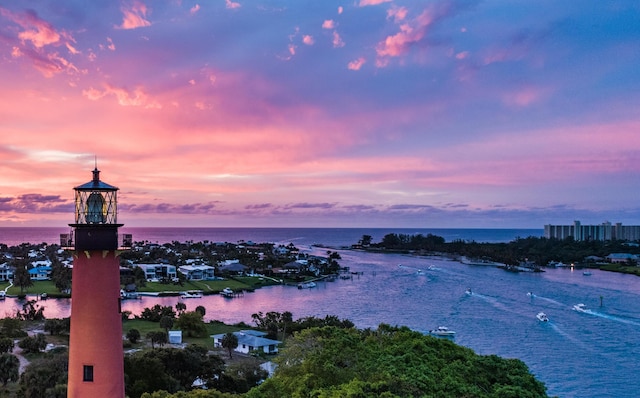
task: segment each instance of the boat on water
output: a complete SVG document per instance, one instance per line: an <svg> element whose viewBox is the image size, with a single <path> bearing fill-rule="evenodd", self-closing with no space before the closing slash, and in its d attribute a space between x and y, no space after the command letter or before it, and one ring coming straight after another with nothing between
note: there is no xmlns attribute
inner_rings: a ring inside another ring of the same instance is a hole
<svg viewBox="0 0 640 398"><path fill-rule="evenodd" d="M590 271L583 271L583 275L586 276L591 276L592 274L592 272Z"/></svg>
<svg viewBox="0 0 640 398"><path fill-rule="evenodd" d="M312 288L316 287L316 283L312 281L309 282L301 283L300 283L297 285L298 289L303 289Z"/></svg>
<svg viewBox="0 0 640 398"><path fill-rule="evenodd" d="M531 292L527 292L527 296L531 298L534 298L535 296L536 295Z"/></svg>
<svg viewBox="0 0 640 398"><path fill-rule="evenodd" d="M4 300L6 297L6 293L3 289L1 292L0 290L0 300Z"/></svg>
<svg viewBox="0 0 640 398"><path fill-rule="evenodd" d="M587 306L585 304L581 303L580 303L573 306L573 309L580 312L587 312L588 310Z"/></svg>
<svg viewBox="0 0 640 398"><path fill-rule="evenodd" d="M185 292L181 292L180 297L183 298L202 298L203 296L202 292L200 291L183 291Z"/></svg>
<svg viewBox="0 0 640 398"><path fill-rule="evenodd" d="M231 288L227 287L225 287L220 293L223 297L230 298L231 298L234 296L234 292Z"/></svg>
<svg viewBox="0 0 640 398"><path fill-rule="evenodd" d="M133 291L126 291L121 289L120 292L120 296L122 300L131 299L137 299L141 298L137 292Z"/></svg>
<svg viewBox="0 0 640 398"><path fill-rule="evenodd" d="M465 294L470 295L474 294L473 293L471 288L467 288L465 292Z"/></svg>
<svg viewBox="0 0 640 398"><path fill-rule="evenodd" d="M539 312L536 316L537 319L542 322L548 322L549 320L548 316L543 312Z"/></svg>
<svg viewBox="0 0 640 398"><path fill-rule="evenodd" d="M448 327L444 326L440 326L435 329L429 331L430 334L439 336L452 337L454 336L456 332L449 329Z"/></svg>

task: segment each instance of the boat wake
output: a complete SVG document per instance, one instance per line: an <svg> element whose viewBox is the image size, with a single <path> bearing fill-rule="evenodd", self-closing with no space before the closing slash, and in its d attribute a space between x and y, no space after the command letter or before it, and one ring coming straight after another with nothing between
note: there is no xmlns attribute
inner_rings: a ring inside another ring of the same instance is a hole
<svg viewBox="0 0 640 398"><path fill-rule="evenodd" d="M533 299L538 300L543 300L550 303L560 306L564 307L566 304L561 303L553 299L537 295L533 294L530 292L526 294L533 300Z"/></svg>
<svg viewBox="0 0 640 398"><path fill-rule="evenodd" d="M594 349L584 342L572 335L566 332L560 328L555 324L550 322L549 325L554 331L565 338L570 341L583 350L587 351L594 352Z"/></svg>
<svg viewBox="0 0 640 398"><path fill-rule="evenodd" d="M579 312L609 320L630 325L640 326L640 322L612 315L607 314L589 309L583 309L578 311ZM575 310L575 305L574 308Z"/></svg>

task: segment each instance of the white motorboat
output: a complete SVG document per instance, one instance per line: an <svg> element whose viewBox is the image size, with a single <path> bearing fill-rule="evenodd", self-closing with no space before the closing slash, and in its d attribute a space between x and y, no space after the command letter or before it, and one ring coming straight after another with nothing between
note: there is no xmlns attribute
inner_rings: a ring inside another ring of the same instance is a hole
<svg viewBox="0 0 640 398"><path fill-rule="evenodd" d="M583 275L586 276L591 276L592 274L592 272L590 271L583 271Z"/></svg>
<svg viewBox="0 0 640 398"><path fill-rule="evenodd" d="M537 319L542 322L548 322L549 320L548 316L543 312L539 312L536 316Z"/></svg>
<svg viewBox="0 0 640 398"><path fill-rule="evenodd" d="M6 297L6 292L4 290L0 290L0 300L4 300Z"/></svg>
<svg viewBox="0 0 640 398"><path fill-rule="evenodd" d="M587 312L588 310L587 306L585 304L581 303L580 303L573 306L573 309L580 312Z"/></svg>
<svg viewBox="0 0 640 398"><path fill-rule="evenodd" d="M203 296L202 292L198 291L183 291L185 292L181 292L181 298L202 298Z"/></svg>
<svg viewBox="0 0 640 398"><path fill-rule="evenodd" d="M298 289L301 289L312 288L316 287L316 283L312 281L304 283L301 283L297 285Z"/></svg>
<svg viewBox="0 0 640 398"><path fill-rule="evenodd" d="M472 292L472 290L473 289L469 288L465 291L465 294L470 295L474 294Z"/></svg>
<svg viewBox="0 0 640 398"><path fill-rule="evenodd" d="M453 337L454 336L456 332L451 330L444 326L440 326L435 329L429 331L429 333L434 335L441 336Z"/></svg>
<svg viewBox="0 0 640 398"><path fill-rule="evenodd" d="M232 298L234 296L234 292L231 288L227 287L226 287L219 293L223 296L228 298Z"/></svg>

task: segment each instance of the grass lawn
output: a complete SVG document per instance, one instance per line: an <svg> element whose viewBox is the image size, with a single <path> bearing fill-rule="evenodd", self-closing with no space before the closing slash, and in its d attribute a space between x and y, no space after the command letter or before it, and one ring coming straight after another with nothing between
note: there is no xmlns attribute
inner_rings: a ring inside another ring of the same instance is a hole
<svg viewBox="0 0 640 398"><path fill-rule="evenodd" d="M64 294L59 291L56 287L53 281L48 280L46 281L32 281L33 285L28 288L24 290L23 294L32 295L38 295L46 292L49 297L69 297L69 295ZM16 296L21 294L20 288L15 285L8 289L7 294L11 296ZM5 286L0 288L5 289L9 284L2 284Z"/></svg>
<svg viewBox="0 0 640 398"><path fill-rule="evenodd" d="M206 335L201 337L189 337L183 334L183 343L188 344L195 344L207 347L208 348L213 348L213 339L209 336L213 335L242 330L242 327L234 325L228 325L218 321L211 321L213 322L206 323L207 331ZM154 322L138 319L123 320L123 335L126 335L127 332L132 329L137 329L140 333L142 341L132 346L132 348L141 348L146 346L147 342L144 340L147 333L151 331L165 331L160 326L158 322Z"/></svg>
<svg viewBox="0 0 640 398"><path fill-rule="evenodd" d="M170 283L166 284L158 282L147 282L145 286L139 288L138 292L147 292L177 294L182 291L195 290L200 290L205 294L219 294L224 288L228 287L236 291L252 291L263 286L277 284L269 279L262 279L258 277L236 277L222 280L194 281L185 281L182 285Z"/></svg>

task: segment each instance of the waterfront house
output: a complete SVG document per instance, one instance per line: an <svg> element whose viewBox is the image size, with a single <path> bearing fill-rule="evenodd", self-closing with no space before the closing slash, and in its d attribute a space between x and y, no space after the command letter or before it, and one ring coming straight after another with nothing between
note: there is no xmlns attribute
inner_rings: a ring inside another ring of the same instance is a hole
<svg viewBox="0 0 640 398"><path fill-rule="evenodd" d="M247 266L242 264L238 262L234 262L222 265L218 268L218 269L220 273L226 274L230 274L241 275L245 273L248 268Z"/></svg>
<svg viewBox="0 0 640 398"><path fill-rule="evenodd" d="M31 280L38 281L42 281L49 280L51 276L52 270L53 269L49 266L38 266L28 270Z"/></svg>
<svg viewBox="0 0 640 398"><path fill-rule="evenodd" d="M639 258L638 256L633 254L627 253L612 253L607 256L606 257L609 262L614 263L626 263L630 261L636 263L638 262Z"/></svg>
<svg viewBox="0 0 640 398"><path fill-rule="evenodd" d="M186 280L215 280L215 268L211 266L203 265L186 265L178 268L178 271L185 275Z"/></svg>
<svg viewBox="0 0 640 398"><path fill-rule="evenodd" d="M5 264L0 264L0 281L6 281L13 280L14 272L14 268L9 266L8 263L3 263Z"/></svg>
<svg viewBox="0 0 640 398"><path fill-rule="evenodd" d="M233 333L238 339L238 345L234 351L246 354L256 350L268 354L274 354L278 352L278 346L282 343L279 341L270 339L263 337L268 333L254 330L243 330ZM214 347L221 348L222 346L222 338L226 335L224 334L211 335L214 341Z"/></svg>
<svg viewBox="0 0 640 398"><path fill-rule="evenodd" d="M136 264L136 266L141 268L144 271L146 280L159 280L165 278L173 279L177 278L177 274L176 267L172 265L164 264Z"/></svg>

